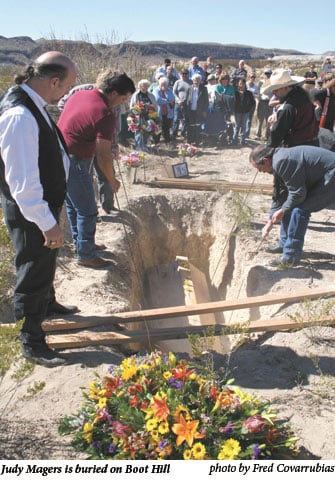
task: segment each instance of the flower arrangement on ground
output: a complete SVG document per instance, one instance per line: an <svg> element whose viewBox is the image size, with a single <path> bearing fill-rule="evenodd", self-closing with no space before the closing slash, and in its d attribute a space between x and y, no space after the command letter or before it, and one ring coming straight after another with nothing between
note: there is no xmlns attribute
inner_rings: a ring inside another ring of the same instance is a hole
<svg viewBox="0 0 335 480"><path fill-rule="evenodd" d="M173 459L195 460L210 459L226 460L249 459L292 458L295 450L297 438L292 436L285 422L279 421L268 403L244 392L239 388L228 383L224 384L207 374L202 374L185 359L178 359L173 353L165 354L157 351L144 356L131 356L124 359L120 366L111 366L107 375L102 378L98 376L90 384L80 411L77 414L63 418L59 427L60 434L73 434L73 443L78 450L87 452L90 459L146 460Z"/></svg>
<svg viewBox="0 0 335 480"><path fill-rule="evenodd" d="M161 132L160 119L156 110L153 104L149 103L139 102L132 106L128 113L127 120L128 126L128 130L134 133L147 134L152 134L157 135Z"/></svg>
<svg viewBox="0 0 335 480"><path fill-rule="evenodd" d="M193 145L187 143L183 143L178 146L178 154L183 157L183 158L187 156L191 157L195 155L198 151L198 148Z"/></svg>
<svg viewBox="0 0 335 480"><path fill-rule="evenodd" d="M136 168L142 165L144 161L146 155L142 152L133 151L126 155L122 155L121 159L124 165L128 167Z"/></svg>

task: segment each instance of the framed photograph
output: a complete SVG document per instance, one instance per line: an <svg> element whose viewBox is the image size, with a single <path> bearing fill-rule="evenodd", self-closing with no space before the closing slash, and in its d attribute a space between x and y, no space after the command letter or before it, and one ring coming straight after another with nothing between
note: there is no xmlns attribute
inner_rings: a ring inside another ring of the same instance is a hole
<svg viewBox="0 0 335 480"><path fill-rule="evenodd" d="M189 176L188 166L186 162L182 162L184 163L180 163L173 165L172 164L173 173L175 178L180 178Z"/></svg>

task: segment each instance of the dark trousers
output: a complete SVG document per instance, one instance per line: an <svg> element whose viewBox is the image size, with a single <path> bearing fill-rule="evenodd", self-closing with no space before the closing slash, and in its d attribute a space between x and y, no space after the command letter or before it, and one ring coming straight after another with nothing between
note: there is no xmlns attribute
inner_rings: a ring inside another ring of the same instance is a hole
<svg viewBox="0 0 335 480"><path fill-rule="evenodd" d="M45 240L39 228L33 223L26 220L21 213L17 205L13 200L9 200L2 196L2 207L6 224L15 248L15 264L17 277L14 293L14 315L16 321L24 319L21 331L21 340L23 344L36 345L44 341L45 337L41 325L46 316L48 304L55 300L53 284L56 266L57 249L53 250L43 246ZM51 210L58 222L61 208Z"/></svg>
<svg viewBox="0 0 335 480"><path fill-rule="evenodd" d="M190 110L187 114L186 118L187 140L189 143L193 143L197 145L200 143L201 135L200 137L201 131L201 124L199 121L198 116L198 112L196 111Z"/></svg>

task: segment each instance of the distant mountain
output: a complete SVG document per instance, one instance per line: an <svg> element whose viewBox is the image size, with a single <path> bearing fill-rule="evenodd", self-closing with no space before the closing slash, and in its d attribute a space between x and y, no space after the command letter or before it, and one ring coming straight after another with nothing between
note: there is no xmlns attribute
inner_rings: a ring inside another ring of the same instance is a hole
<svg viewBox="0 0 335 480"><path fill-rule="evenodd" d="M294 50L286 50L275 48L260 48L246 45L230 44L208 43L169 42L159 41L135 42L128 41L113 45L99 44L93 44L82 41L78 41L47 39L39 39L35 41L26 36L7 38L0 35L0 65L25 65L42 53L51 49L57 49L70 56L79 52L86 55L104 58L119 56L126 56L130 52L136 51L136 55L148 59L157 59L159 64L164 57L170 57L174 60L188 60L194 56L198 56L201 62L209 56L218 59L265 59L283 55L308 55L305 53Z"/></svg>

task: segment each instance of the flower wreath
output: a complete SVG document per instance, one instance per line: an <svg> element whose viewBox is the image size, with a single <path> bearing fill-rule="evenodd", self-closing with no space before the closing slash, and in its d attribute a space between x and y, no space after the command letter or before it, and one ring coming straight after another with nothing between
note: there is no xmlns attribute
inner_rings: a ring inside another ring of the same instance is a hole
<svg viewBox="0 0 335 480"><path fill-rule="evenodd" d="M107 375L101 378L97 375L84 395L85 400L79 413L62 420L59 427L60 434L73 434L73 443L77 450L85 451L91 459L144 460L176 459L192 460L278 459L293 458L298 438L292 436L284 422L279 420L268 402L244 392L238 387L214 378L208 369L201 373L185 359L178 360L173 353L165 354L157 351L144 356L132 356L125 358L119 366L111 366Z"/></svg>

